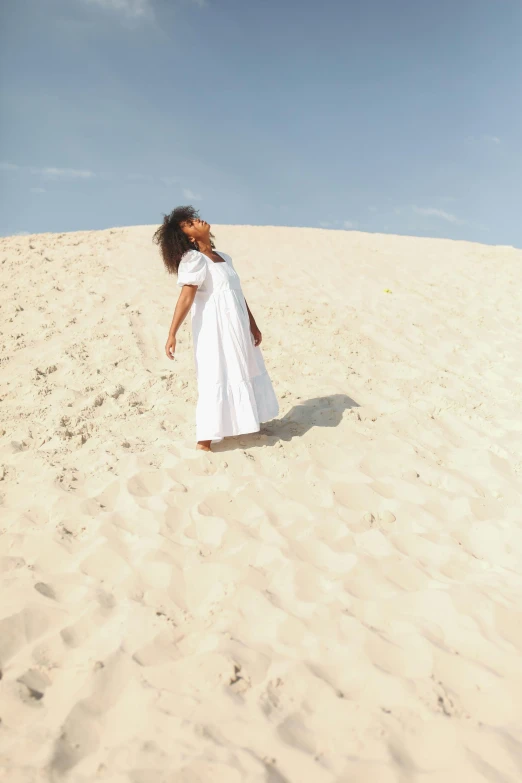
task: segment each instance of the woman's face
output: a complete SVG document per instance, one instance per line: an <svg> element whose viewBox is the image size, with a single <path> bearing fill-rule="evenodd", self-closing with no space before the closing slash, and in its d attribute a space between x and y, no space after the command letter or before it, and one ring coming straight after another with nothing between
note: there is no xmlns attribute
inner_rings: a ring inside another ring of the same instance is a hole
<svg viewBox="0 0 522 783"><path fill-rule="evenodd" d="M182 230L191 241L200 241L208 240L208 234L209 236L211 225L199 218L186 221L180 224Z"/></svg>

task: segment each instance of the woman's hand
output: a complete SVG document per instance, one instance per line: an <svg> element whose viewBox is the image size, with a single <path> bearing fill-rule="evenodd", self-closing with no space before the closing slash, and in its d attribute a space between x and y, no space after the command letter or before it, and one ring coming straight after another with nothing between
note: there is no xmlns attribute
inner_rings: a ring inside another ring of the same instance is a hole
<svg viewBox="0 0 522 783"><path fill-rule="evenodd" d="M261 343L262 339L262 335L257 325L253 325L252 327L251 325L251 331L254 338L254 345L257 346Z"/></svg>
<svg viewBox="0 0 522 783"><path fill-rule="evenodd" d="M165 348L165 352L169 359L174 359L174 355L176 347L176 337L169 334Z"/></svg>

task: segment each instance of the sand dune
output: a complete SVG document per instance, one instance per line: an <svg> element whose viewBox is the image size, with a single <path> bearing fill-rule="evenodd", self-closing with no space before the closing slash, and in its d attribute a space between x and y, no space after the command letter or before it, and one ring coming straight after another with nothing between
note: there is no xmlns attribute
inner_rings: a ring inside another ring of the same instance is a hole
<svg viewBox="0 0 522 783"><path fill-rule="evenodd" d="M2 307L1 506L0 709L0 779L14 783L414 783L516 783L522 779L522 417L521 250L460 242L284 227L214 226L217 247L231 254L263 336L262 351L280 401L281 415L256 434L224 440L211 454L194 451L196 390L189 320L181 327L175 362L168 361L163 349L178 291L163 269L149 227L1 239Z"/></svg>

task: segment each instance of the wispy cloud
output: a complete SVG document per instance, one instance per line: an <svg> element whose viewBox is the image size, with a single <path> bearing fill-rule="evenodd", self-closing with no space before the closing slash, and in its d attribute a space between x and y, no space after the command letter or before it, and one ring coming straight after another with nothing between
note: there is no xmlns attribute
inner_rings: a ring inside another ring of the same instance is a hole
<svg viewBox="0 0 522 783"><path fill-rule="evenodd" d="M181 180L179 177L171 176L162 176L160 179L161 182L168 187L169 187L180 184Z"/></svg>
<svg viewBox="0 0 522 783"><path fill-rule="evenodd" d="M149 183L153 181L153 177L149 174L133 173L128 173L126 176L127 179L134 182L140 182L145 183L145 182Z"/></svg>
<svg viewBox="0 0 522 783"><path fill-rule="evenodd" d="M319 221L318 225L323 228L330 228L339 227L348 230L352 229L356 229L358 225L356 222L348 220L344 220L334 219L336 220L324 221Z"/></svg>
<svg viewBox="0 0 522 783"><path fill-rule="evenodd" d="M493 135L484 134L477 136L471 136L467 137L467 141L474 143L478 143L494 145L501 145L501 140L499 136Z"/></svg>
<svg viewBox="0 0 522 783"><path fill-rule="evenodd" d="M130 19L149 18L153 17L153 10L151 0L84 0L90 5L97 6L106 11L113 12L121 14Z"/></svg>
<svg viewBox="0 0 522 783"><path fill-rule="evenodd" d="M57 179L62 178L67 178L90 179L96 176L93 171L87 170L64 168L47 167L39 169L38 168L30 169L31 173L36 174L40 174L46 177Z"/></svg>
<svg viewBox="0 0 522 783"><path fill-rule="evenodd" d="M0 172L15 172L22 175L27 174L40 177L46 180L64 181L69 180L88 181L96 179L102 181L107 179L112 180L125 179L129 181L145 183L152 185L161 183L176 190L181 189L183 179L179 176L158 176L151 174L139 174L135 173L121 174L113 172L97 172L87 169L82 169L58 167L36 167L18 164L5 161L0 163ZM181 190L184 198L194 201L203 201L203 196L186 187ZM42 186L35 186L30 188L31 193L42 193L47 191Z"/></svg>
<svg viewBox="0 0 522 783"><path fill-rule="evenodd" d="M81 169L46 167L34 167L16 164L9 162L0 162L0 171L12 172L17 171L22 172L26 171L34 175L38 175L50 178L72 178L89 179L96 176L92 171Z"/></svg>
<svg viewBox="0 0 522 783"><path fill-rule="evenodd" d="M183 189L183 196L188 199L197 201L202 200L202 196L197 194L193 193L193 191L189 189Z"/></svg>
<svg viewBox="0 0 522 783"><path fill-rule="evenodd" d="M102 10L110 13L117 14L128 20L136 21L141 20L152 19L155 17L153 0L82 0L90 6L97 6ZM207 0L191 0L192 4L201 8L206 8L208 4Z"/></svg>
<svg viewBox="0 0 522 783"><path fill-rule="evenodd" d="M463 221L454 215L446 211L437 208L429 207L418 207L420 206L412 206L412 210L417 214L430 217L435 217L446 221L455 224L461 224L465 221Z"/></svg>

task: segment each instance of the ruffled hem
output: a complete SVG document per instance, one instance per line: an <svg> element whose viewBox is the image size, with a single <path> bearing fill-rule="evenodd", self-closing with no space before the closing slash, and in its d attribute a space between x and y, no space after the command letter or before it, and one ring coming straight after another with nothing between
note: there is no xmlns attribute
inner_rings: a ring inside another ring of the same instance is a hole
<svg viewBox="0 0 522 783"><path fill-rule="evenodd" d="M223 438L258 432L261 424L276 417L279 412L279 405L268 372L265 372L248 380L242 381L237 384L220 384L211 389L206 389L199 392L196 410L196 436L198 441L205 440L220 442Z"/></svg>

